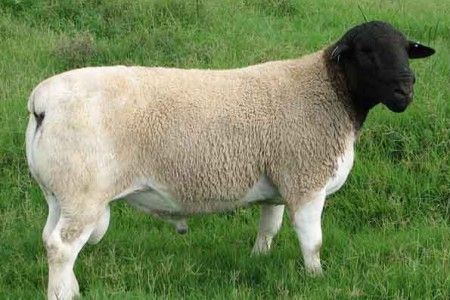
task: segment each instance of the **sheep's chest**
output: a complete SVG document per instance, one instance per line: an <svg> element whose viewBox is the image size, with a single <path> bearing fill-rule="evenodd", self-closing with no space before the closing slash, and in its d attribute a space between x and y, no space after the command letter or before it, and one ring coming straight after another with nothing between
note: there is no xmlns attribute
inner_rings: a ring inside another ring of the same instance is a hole
<svg viewBox="0 0 450 300"><path fill-rule="evenodd" d="M352 168L354 159L354 144L355 138L353 134L347 139L346 146L344 152L341 156L337 158L337 168L334 174L328 181L325 187L326 194L329 195L337 191L342 187L346 180Z"/></svg>

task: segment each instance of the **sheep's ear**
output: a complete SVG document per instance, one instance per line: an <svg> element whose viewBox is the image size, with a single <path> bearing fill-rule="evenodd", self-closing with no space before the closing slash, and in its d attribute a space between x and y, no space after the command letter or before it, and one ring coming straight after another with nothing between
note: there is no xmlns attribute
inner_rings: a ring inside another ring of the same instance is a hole
<svg viewBox="0 0 450 300"><path fill-rule="evenodd" d="M348 51L350 48L347 44L343 43L340 43L336 45L331 54L331 60L338 62L339 62L341 55Z"/></svg>
<svg viewBox="0 0 450 300"><path fill-rule="evenodd" d="M435 52L435 50L429 47L416 42L409 41L408 55L410 59L420 58L424 58L433 55Z"/></svg>

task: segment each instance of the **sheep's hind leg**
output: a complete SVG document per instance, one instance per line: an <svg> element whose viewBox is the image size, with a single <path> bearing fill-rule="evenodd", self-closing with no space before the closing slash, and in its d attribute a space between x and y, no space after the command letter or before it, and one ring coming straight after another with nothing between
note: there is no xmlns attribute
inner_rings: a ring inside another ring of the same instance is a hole
<svg viewBox="0 0 450 300"><path fill-rule="evenodd" d="M273 238L276 235L280 228L282 223L284 209L284 205L280 205L263 204L261 207L261 213L259 229L258 234L251 254L263 254L267 253L270 249Z"/></svg>
<svg viewBox="0 0 450 300"><path fill-rule="evenodd" d="M302 200L300 205L296 207L290 207L293 224L301 245L306 271L312 275L320 275L322 271L320 260L320 250L322 242L321 216L325 200L325 191L323 191L312 193L303 199Z"/></svg>
<svg viewBox="0 0 450 300"><path fill-rule="evenodd" d="M79 253L94 231L101 216L105 214L104 210L105 206L96 208L91 206L82 205L78 200L71 203L78 203L76 211L70 210L67 206L60 203L61 211L60 217L51 233L43 239L47 250L49 270L48 293L48 299L71 299L79 295L79 290L78 283L74 274L73 269L75 261ZM91 204L100 203L97 201L90 201Z"/></svg>

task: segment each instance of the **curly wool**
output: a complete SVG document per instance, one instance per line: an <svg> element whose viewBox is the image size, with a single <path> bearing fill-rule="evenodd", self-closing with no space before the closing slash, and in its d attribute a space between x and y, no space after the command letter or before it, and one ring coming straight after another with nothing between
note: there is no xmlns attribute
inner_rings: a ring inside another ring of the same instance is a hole
<svg viewBox="0 0 450 300"><path fill-rule="evenodd" d="M107 203L142 178L150 178L165 188L167 193L177 200L185 214L227 210L236 207L247 191L263 176L267 176L290 207L298 206L303 194L323 188L336 169L337 158L343 154L347 138L355 132L355 111L344 85L330 74L328 50L323 50L299 59L270 62L234 70L191 70L121 66L77 69L58 75L45 81L38 86L30 99L29 108L32 113L45 112L45 119L36 145L47 154L34 159L34 168L42 183L57 194L62 203L75 200L64 197L82 193L81 199L96 197Z"/></svg>

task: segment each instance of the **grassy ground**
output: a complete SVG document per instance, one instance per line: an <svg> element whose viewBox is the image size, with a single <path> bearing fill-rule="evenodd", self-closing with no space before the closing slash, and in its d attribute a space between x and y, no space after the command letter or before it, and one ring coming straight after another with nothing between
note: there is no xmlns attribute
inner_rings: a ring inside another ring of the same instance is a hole
<svg viewBox="0 0 450 300"><path fill-rule="evenodd" d="M76 268L82 292L88 298L274 298L345 298L448 299L450 295L450 232L449 228L450 182L450 0L387 1L313 0L298 1L270 0L127 1L123 0L99 1L82 0L76 1L1 0L0 5L0 298L31 299L44 296L47 273L46 259L40 236L47 210L43 196L28 174L24 152L24 132L27 120L26 101L33 86L50 75L76 67L90 65L130 64L206 68L232 68L269 60L297 57L330 44L351 26L363 21L360 8L368 18L389 21L413 39L429 44L438 51L432 58L412 63L417 74L416 101L404 114L394 114L380 106L371 113L358 143L355 166L344 188L328 200L324 215L324 242L322 254L325 270L324 278L309 278L305 276L296 238L287 219L268 257L249 257L256 231L259 212L257 207L214 216L195 217L190 220L190 233L185 236L176 235L171 226L135 211L122 203L113 204L111 226L100 245L86 247L79 257Z"/></svg>

